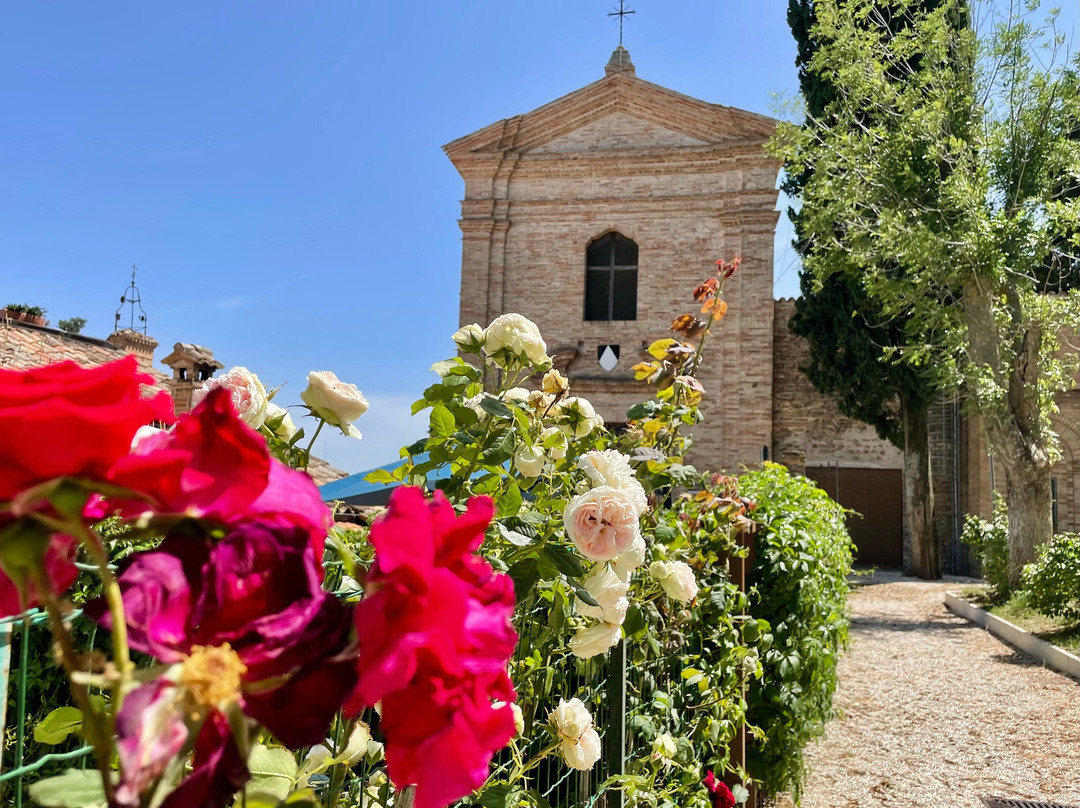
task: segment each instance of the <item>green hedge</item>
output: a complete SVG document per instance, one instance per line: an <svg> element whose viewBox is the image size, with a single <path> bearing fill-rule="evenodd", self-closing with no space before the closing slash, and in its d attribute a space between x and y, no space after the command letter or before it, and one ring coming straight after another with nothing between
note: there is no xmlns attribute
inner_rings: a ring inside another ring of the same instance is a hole
<svg viewBox="0 0 1080 808"><path fill-rule="evenodd" d="M751 615L772 625L772 646L762 655L763 677L748 684L748 723L761 731L749 741L748 768L763 791L773 795L788 791L798 801L806 773L803 751L809 741L823 734L828 721L835 715L832 702L837 683L836 671L839 655L846 646L849 624L846 607L853 546L845 527L845 511L810 480L790 474L785 467L767 462L763 468L740 477L739 492L757 503L753 518L759 525L755 544L756 556L749 578Z"/></svg>

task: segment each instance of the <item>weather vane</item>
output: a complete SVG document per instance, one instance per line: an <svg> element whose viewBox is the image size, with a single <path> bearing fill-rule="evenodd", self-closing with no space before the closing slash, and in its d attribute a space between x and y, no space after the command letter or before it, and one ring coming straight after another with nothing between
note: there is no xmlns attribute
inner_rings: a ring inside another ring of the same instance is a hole
<svg viewBox="0 0 1080 808"><path fill-rule="evenodd" d="M147 334L147 319L146 314L141 305L141 296L135 284L135 280L137 268L135 264L131 264L132 273L130 286L120 298L121 305L115 313L115 328L119 330L122 309L126 303L130 307L129 324L128 329L136 331L136 315L135 310L137 306L139 312L138 319L143 334Z"/></svg>
<svg viewBox="0 0 1080 808"><path fill-rule="evenodd" d="M619 45L622 46L623 42L623 25L625 16L636 13L636 11L625 9L625 0L619 0L619 8L616 10L608 14L609 17L619 17L619 30L620 34Z"/></svg>

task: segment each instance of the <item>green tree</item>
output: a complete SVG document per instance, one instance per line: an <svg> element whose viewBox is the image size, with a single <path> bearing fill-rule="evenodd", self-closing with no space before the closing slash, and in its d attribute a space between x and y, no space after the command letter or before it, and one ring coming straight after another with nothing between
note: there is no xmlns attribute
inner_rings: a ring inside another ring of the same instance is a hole
<svg viewBox="0 0 1080 808"><path fill-rule="evenodd" d="M821 45L810 59L809 71L832 79L834 92L823 118L810 127L784 126L773 143L794 172L809 174L802 191L801 228L814 245L803 261L818 285L835 273L857 274L867 295L886 317L909 317L909 341L900 353L907 362L932 366L963 386L969 407L980 416L1007 482L1011 580L1052 535L1050 468L1058 449L1050 424L1055 392L1067 386L1073 353L1058 350L1062 326L1080 317L1080 295L1075 291L1051 294L1046 269L1064 239L1072 256L1079 252L1080 201L1067 193L1080 179L1080 145L1074 137L1080 108L1076 63L1061 63L1062 40L1052 24L1032 24L1036 0L998 16L992 4L981 4L972 18L987 21L984 36L955 23L968 9L962 0L944 0L933 10L914 0L894 0L887 15L871 0L817 0L812 34ZM840 249L847 256L840 267L826 257Z"/></svg>
<svg viewBox="0 0 1080 808"><path fill-rule="evenodd" d="M806 230L798 211L788 210L796 229L796 248L803 254L812 249L818 259L833 268L822 284L805 268L800 276L801 295L789 328L808 342L811 360L802 370L818 390L835 398L843 414L874 426L879 435L904 451L904 496L906 521L910 528L912 551L908 572L923 578L940 578L941 570L939 543L933 515L934 504L928 421L929 408L944 381L931 364L917 367L899 360L897 352L910 341L907 313L887 316L863 288L859 268L847 266L847 253L839 243L822 243ZM806 110L806 127L843 125L843 120L829 117L829 108L838 96L831 76L808 69L822 42L814 33L816 23L815 0L789 0L788 21L797 44L800 87ZM797 198L810 178L812 170L789 165L784 191ZM895 31L911 22L909 15L893 15L889 3L878 3L878 19ZM893 71L901 82L913 66L906 62L903 71ZM923 0L922 7L933 10L940 0ZM957 25L967 26L966 14L956 18ZM865 119L850 121L851 125L863 126Z"/></svg>
<svg viewBox="0 0 1080 808"><path fill-rule="evenodd" d="M81 317L73 317L68 319L61 319L58 323L60 329L68 333L77 334L81 333L82 328L86 326L87 320Z"/></svg>

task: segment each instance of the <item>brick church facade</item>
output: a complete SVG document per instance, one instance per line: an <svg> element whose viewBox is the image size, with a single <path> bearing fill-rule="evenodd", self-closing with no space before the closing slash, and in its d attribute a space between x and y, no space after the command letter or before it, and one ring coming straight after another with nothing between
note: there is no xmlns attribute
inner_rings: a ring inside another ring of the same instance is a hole
<svg viewBox="0 0 1080 808"><path fill-rule="evenodd" d="M535 110L491 124L443 147L464 180L460 322L485 324L503 312L520 312L537 322L558 365L566 369L574 392L591 400L608 423L624 422L626 409L648 393L630 370L650 342L668 334L672 318L689 308L692 289L713 271L715 259L741 255L744 263L724 288L731 308L716 328L699 376L708 393L701 407L707 419L696 432L693 461L699 468L735 470L760 463L764 454L814 478L844 503L868 514L852 531L866 562L899 565L903 551L900 476L902 453L865 425L843 417L832 400L817 393L799 369L808 348L786 328L795 301L773 299L773 254L779 163L764 150L777 122L768 117L695 99L638 78L628 52L620 45L606 66L605 77ZM962 512L987 512L990 493L985 447L974 424L960 419L954 402L944 402L934 416L937 499L947 569L965 566L955 541ZM1065 456L1058 477L1060 529L1080 529L1077 434L1080 396L1075 390L1062 397ZM599 364L605 345L619 354L611 370Z"/></svg>

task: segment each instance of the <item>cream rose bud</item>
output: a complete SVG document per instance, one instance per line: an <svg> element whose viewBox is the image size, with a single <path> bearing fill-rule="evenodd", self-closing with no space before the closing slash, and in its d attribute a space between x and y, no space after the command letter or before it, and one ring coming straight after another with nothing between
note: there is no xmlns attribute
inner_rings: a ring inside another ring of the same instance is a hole
<svg viewBox="0 0 1080 808"><path fill-rule="evenodd" d="M192 408L196 407L214 387L223 387L229 390L234 408L242 420L253 429L257 429L263 425L266 419L267 407L269 400L264 386L257 376L244 367L234 367L222 376L208 380L199 388L193 391L191 400Z"/></svg>
<svg viewBox="0 0 1080 808"><path fill-rule="evenodd" d="M564 526L567 534L581 553L592 560L599 561L611 560L631 547L640 535L639 519L636 505L626 493L608 486L598 486L576 497L568 503L564 511Z"/></svg>
<svg viewBox="0 0 1080 808"><path fill-rule="evenodd" d="M536 324L522 315L514 313L498 316L486 329L483 349L484 354L500 364L541 366L548 364L547 347Z"/></svg>
<svg viewBox="0 0 1080 808"><path fill-rule="evenodd" d="M622 581L628 581L631 575L645 560L647 553L647 547L643 538L639 535L630 547L613 561L612 568Z"/></svg>
<svg viewBox="0 0 1080 808"><path fill-rule="evenodd" d="M668 562L657 561L649 566L649 574L660 583L665 593L672 599L688 603L694 600L698 592L698 586L692 569L683 561Z"/></svg>
<svg viewBox="0 0 1080 808"><path fill-rule="evenodd" d="M565 434L556 427L552 426L542 430L540 437L541 443L544 447L546 453L551 460L559 460L565 458L568 447L568 442Z"/></svg>
<svg viewBox="0 0 1080 808"><path fill-rule="evenodd" d="M648 503L643 487L637 479L627 456L614 449L587 452L579 458L578 464L588 475L595 485L607 485L625 491L633 500L638 508L639 515L646 511Z"/></svg>
<svg viewBox="0 0 1080 808"><path fill-rule="evenodd" d="M308 385L300 396L316 415L324 419L327 423L340 429L346 435L360 439L361 433L351 424L368 410L369 404L360 391L355 385L340 381L332 371L311 371L307 377Z"/></svg>
<svg viewBox="0 0 1080 808"><path fill-rule="evenodd" d="M619 642L621 635L621 626L602 622L587 628L579 630L569 642L571 652L578 658L587 659L604 653Z"/></svg>
<svg viewBox="0 0 1080 808"><path fill-rule="evenodd" d="M624 620L628 602L626 596L630 585L623 581L607 563L597 565L583 581L585 591L597 602L598 606L592 606L577 598L575 602L575 610L584 616L596 618L610 624L621 625Z"/></svg>
<svg viewBox="0 0 1080 808"><path fill-rule="evenodd" d="M510 706L514 721L515 733L514 737L523 737L525 728L523 714L519 705L511 702ZM492 709L499 709L507 704L500 700L492 701Z"/></svg>
<svg viewBox="0 0 1080 808"><path fill-rule="evenodd" d="M479 353L485 345L486 334L484 329L477 324L473 323L465 326L461 328L453 334L451 338L456 345L463 351L471 353Z"/></svg>
<svg viewBox="0 0 1080 808"><path fill-rule="evenodd" d="M280 415L280 421L277 426L273 431L276 436L286 441L290 441L297 431L297 428L290 415L288 410L275 404L272 401L267 403L266 422L274 422Z"/></svg>
<svg viewBox="0 0 1080 808"><path fill-rule="evenodd" d="M570 437L585 437L597 426L596 413L590 402L583 398L577 397L566 398L561 404L556 424Z"/></svg>
<svg viewBox="0 0 1080 808"><path fill-rule="evenodd" d="M514 468L525 477L538 477L542 472L546 461L546 457L541 447L534 447L523 444L517 448L514 457Z"/></svg>
<svg viewBox="0 0 1080 808"><path fill-rule="evenodd" d="M655 761L656 759L669 761L673 759L677 753L677 744L673 736L669 733L662 733L655 738L652 745L653 752L652 757Z"/></svg>
<svg viewBox="0 0 1080 808"><path fill-rule="evenodd" d="M551 395L557 395L564 394L568 391L569 385L567 377L556 369L553 368L546 372L542 378L541 387L542 391Z"/></svg>

